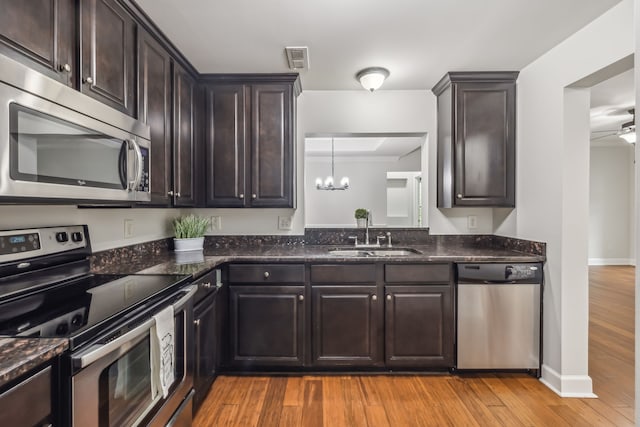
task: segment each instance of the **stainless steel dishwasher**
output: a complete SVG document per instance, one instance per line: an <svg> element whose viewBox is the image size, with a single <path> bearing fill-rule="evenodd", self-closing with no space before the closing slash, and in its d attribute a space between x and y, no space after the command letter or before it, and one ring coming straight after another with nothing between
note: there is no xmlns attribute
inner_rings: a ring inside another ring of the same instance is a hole
<svg viewBox="0 0 640 427"><path fill-rule="evenodd" d="M503 263L478 264L457 264L457 370L528 370L535 376L540 376L540 343L542 279L542 263L532 263L511 264Z"/></svg>

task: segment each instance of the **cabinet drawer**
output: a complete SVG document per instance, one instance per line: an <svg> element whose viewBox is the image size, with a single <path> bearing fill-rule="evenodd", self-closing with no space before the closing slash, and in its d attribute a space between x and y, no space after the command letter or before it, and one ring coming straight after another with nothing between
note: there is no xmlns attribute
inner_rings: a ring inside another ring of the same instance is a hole
<svg viewBox="0 0 640 427"><path fill-rule="evenodd" d="M349 283L372 283L376 281L376 270L374 264L349 265L335 264L329 265L311 265L311 282L316 283L338 283L342 284Z"/></svg>
<svg viewBox="0 0 640 427"><path fill-rule="evenodd" d="M49 366L0 395L0 425L5 426L33 426L48 420L51 414L51 390L52 386L51 367Z"/></svg>
<svg viewBox="0 0 640 427"><path fill-rule="evenodd" d="M451 278L451 273L452 269L450 264L387 264L385 267L385 282L400 283L449 283Z"/></svg>
<svg viewBox="0 0 640 427"><path fill-rule="evenodd" d="M258 265L240 264L231 264L229 267L229 283L276 283L280 284L287 283L304 283L304 265L300 264L262 264Z"/></svg>

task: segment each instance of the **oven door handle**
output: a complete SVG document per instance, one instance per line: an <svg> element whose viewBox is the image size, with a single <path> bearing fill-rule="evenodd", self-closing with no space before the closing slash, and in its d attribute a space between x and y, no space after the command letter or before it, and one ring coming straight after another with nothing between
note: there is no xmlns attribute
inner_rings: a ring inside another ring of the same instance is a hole
<svg viewBox="0 0 640 427"><path fill-rule="evenodd" d="M78 354L71 357L72 363L74 369L82 369L86 367L110 353L119 349L123 354L138 342L140 337L144 336L155 324L155 319L152 317L143 323L125 334L107 343L93 345ZM179 311L195 294L197 290L197 286L190 286L181 290L185 295L173 304L174 311Z"/></svg>

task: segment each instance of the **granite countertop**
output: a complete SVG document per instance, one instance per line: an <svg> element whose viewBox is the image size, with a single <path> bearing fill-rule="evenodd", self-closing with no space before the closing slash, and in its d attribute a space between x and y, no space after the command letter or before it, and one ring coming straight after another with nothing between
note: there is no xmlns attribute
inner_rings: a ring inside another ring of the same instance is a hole
<svg viewBox="0 0 640 427"><path fill-rule="evenodd" d="M0 387L59 355L68 349L68 340L61 338L0 338Z"/></svg>
<svg viewBox="0 0 640 427"><path fill-rule="evenodd" d="M248 247L205 248L204 252L189 252L179 253L168 251L144 257L130 259L126 265L119 263L101 268L100 273L141 274L188 274L197 277L222 263L233 262L335 262L339 263L364 262L526 262L541 262L545 260L545 256L524 253L508 249L478 248L447 244L435 244L433 245L397 245L394 249L410 247L422 253L416 255L375 257L369 256L341 256L331 255L328 250L337 246L335 245L267 245ZM354 247L340 246L343 248L354 249Z"/></svg>

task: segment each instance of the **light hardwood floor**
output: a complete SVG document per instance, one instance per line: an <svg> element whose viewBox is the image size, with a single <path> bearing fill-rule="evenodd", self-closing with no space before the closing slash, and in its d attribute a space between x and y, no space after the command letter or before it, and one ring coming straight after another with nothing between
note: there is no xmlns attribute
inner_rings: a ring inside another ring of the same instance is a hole
<svg viewBox="0 0 640 427"><path fill-rule="evenodd" d="M590 372L598 399L562 399L537 380L527 375L513 374L410 376L305 376L299 377L221 376L216 381L194 421L194 426L258 426L315 427L366 426L370 427L439 426L633 426L634 269L630 267L591 267L590 272Z"/></svg>

